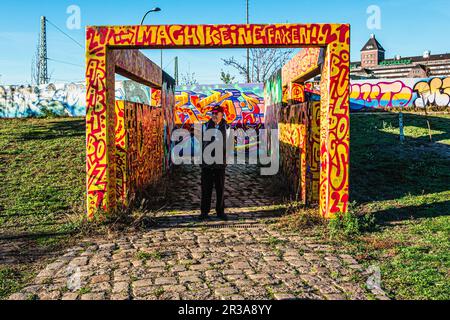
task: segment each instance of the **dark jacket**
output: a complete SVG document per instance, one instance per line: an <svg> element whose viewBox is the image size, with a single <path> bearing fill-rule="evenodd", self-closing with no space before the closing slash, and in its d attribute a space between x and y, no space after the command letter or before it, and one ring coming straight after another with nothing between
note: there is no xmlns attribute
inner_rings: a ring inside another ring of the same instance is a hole
<svg viewBox="0 0 450 320"><path fill-rule="evenodd" d="M223 118L222 121L218 124L218 129L222 135L223 139L223 160L222 164L216 164L218 163L210 164L206 164L203 159L201 167L204 168L215 168L217 169L226 167L226 154L227 134L227 130L229 127L227 123ZM207 130L216 128L216 125L212 119L211 119L204 125L203 136L204 137ZM205 139L203 139L202 148L202 155L205 150L205 148L215 140L214 136L211 141L205 141ZM214 157L215 156L215 152L213 150L212 156Z"/></svg>

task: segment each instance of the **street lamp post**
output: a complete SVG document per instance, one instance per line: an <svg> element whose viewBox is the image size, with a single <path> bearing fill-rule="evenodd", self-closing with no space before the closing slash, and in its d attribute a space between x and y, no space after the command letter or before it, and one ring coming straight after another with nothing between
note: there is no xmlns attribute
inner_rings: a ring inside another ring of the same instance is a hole
<svg viewBox="0 0 450 320"><path fill-rule="evenodd" d="M247 48L247 71L247 83L250 83L250 50L251 49ZM249 0L246 0L246 23L249 24Z"/></svg>
<svg viewBox="0 0 450 320"><path fill-rule="evenodd" d="M152 9L147 12L146 13L142 19L141 23L141 27L144 23L144 21L148 14L154 12L158 12L162 11L161 8L157 7L156 7ZM161 48L161 61L160 66L162 70L163 67L163 51Z"/></svg>
<svg viewBox="0 0 450 320"><path fill-rule="evenodd" d="M141 24L142 26L143 24L145 19L149 13L155 12L159 12L162 10L158 7L157 7L155 8L154 8L150 10L147 12L146 13L142 19Z"/></svg>

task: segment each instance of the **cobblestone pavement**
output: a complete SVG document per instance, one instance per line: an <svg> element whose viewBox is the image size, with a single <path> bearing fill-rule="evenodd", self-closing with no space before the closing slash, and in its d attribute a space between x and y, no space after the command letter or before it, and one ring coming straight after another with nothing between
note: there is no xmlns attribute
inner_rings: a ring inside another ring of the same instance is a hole
<svg viewBox="0 0 450 320"><path fill-rule="evenodd" d="M369 295L381 299L386 299L384 292L374 289L369 293L364 285L368 276L357 262L349 255L336 253L333 247L318 243L297 233L284 233L267 224L267 219L276 219L278 205L277 198L267 192L270 187L267 180L259 175L256 167L246 166L235 166L227 169L228 211L231 220L224 222L214 219L204 223L196 222L195 218L199 213L199 173L197 168L183 168L176 185L172 189L178 201L171 200L171 204L158 214L159 227L147 231L123 234L110 239L87 239L41 270L32 283L20 292L12 295L9 299L80 299L84 300L117 299L234 299L366 299Z"/></svg>

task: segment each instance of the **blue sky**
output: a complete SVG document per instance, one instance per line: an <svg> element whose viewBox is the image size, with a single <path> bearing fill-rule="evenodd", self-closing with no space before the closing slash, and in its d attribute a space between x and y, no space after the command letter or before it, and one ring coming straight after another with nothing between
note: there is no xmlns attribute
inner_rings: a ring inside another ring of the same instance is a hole
<svg viewBox="0 0 450 320"><path fill-rule="evenodd" d="M20 1L3 1L0 15L0 84L25 84L30 82L30 70L31 60L37 44L40 16L44 15L52 22L61 28L80 43L84 44L84 25L105 25L138 24L146 11L156 6L162 7L162 12L150 14L146 20L147 24L186 24L245 23L245 0L207 1L168 0L162 1L126 0L103 0L39 1L24 0ZM420 55L426 50L430 50L434 53L450 53L450 0L430 0L426 2L422 0L348 0L344 1L326 0L307 1L303 0L250 0L250 23L315 22L350 23L352 27L352 60L359 60L359 51L372 33L376 34L377 38L386 49L388 58L398 54L402 56ZM225 49L221 50L164 50L163 66L169 73L173 72L173 57L179 56L181 74L187 71L194 72L199 83L219 83L219 74L221 69L233 73L232 69L225 68L220 59L231 56L242 57L246 52L241 50ZM84 50L60 33L53 26L48 26L48 58L69 62L76 65L70 65L49 61L49 70L54 81L75 81L84 79ZM68 30L65 23L69 16L66 12L69 5L76 5L80 7L82 28L78 30ZM366 10L371 5L378 5L381 10L381 30L368 30L366 23L368 16ZM160 52L148 50L144 52L156 62L160 63Z"/></svg>

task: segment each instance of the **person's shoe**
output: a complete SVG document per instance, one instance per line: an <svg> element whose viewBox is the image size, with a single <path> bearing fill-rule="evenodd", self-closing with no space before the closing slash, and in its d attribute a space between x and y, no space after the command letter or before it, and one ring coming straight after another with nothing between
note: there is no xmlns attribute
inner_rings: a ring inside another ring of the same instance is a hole
<svg viewBox="0 0 450 320"><path fill-rule="evenodd" d="M228 221L228 216L225 214L218 214L217 217L222 220L224 221Z"/></svg>
<svg viewBox="0 0 450 320"><path fill-rule="evenodd" d="M209 218L208 214L200 214L202 215L198 216L198 220L203 221L208 220Z"/></svg>

